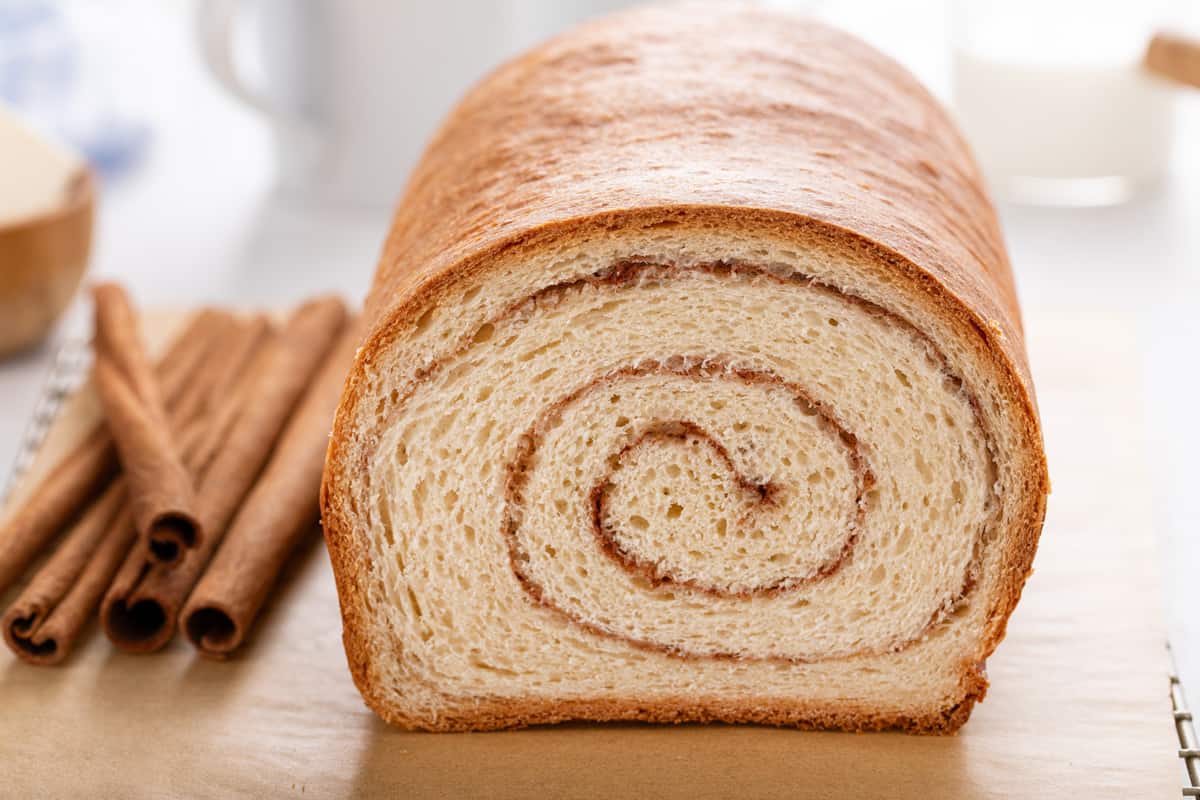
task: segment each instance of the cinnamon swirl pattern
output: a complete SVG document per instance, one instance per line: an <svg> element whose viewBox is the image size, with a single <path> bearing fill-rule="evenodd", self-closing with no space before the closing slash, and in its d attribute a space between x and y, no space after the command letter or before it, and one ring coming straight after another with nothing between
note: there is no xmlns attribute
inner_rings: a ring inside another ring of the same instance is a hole
<svg viewBox="0 0 1200 800"><path fill-rule="evenodd" d="M490 729L574 719L715 720L857 729L954 730L986 691L983 663L1001 639L1033 557L1048 484L1012 285L996 222L968 153L941 110L900 69L850 38L819 26L748 9L709 8L682 21L675 10L649 9L582 28L504 67L467 96L432 143L399 208L365 312L371 329L349 378L331 440L322 499L323 523L339 586L349 666L368 704L390 722L430 730Z"/></svg>
<svg viewBox="0 0 1200 800"><path fill-rule="evenodd" d="M550 395L507 462L502 523L513 571L530 598L590 632L686 657L811 661L896 650L909 645L963 600L972 581L976 549L992 517L991 488L995 473L973 397L945 367L943 357L920 334L872 304L850 298L799 274L784 281L754 268L717 264L684 269L626 262L596 277L555 288L519 305L577 318L607 306L607 331L583 337L601 353L584 359L596 373L563 395ZM697 331L728 329L727 352L705 352L705 335L679 353L661 346L676 336L643 323L629 354L615 358L604 342L623 328L691 294L705 299L693 316ZM536 321L491 320L485 343L509 335L539 384L568 385L557 349L581 347L574 322L553 339L524 342L523 331L538 336ZM769 343L737 342L738 315L747 329L757 327L745 312L746 293L759 294L779 336ZM896 568L890 563L913 545L914 534L938 551L923 575ZM858 384L865 397L830 389L838 358L854 358L860 373L876 377ZM484 378L498 407L522 400L531 384L516 376L512 382ZM795 355L816 349L835 359L834 368L795 369ZM861 444L836 413L879 435L881 426L893 434ZM755 598L758 628L738 631L741 602ZM459 368L476 350L478 337L435 370ZM850 338L891 339L901 346L869 352ZM880 396L893 399L892 419L870 420ZM930 541L927 536L946 522L971 532ZM935 474L964 474L981 482L934 481ZM905 614L910 627L897 627L883 607ZM944 437L948 446L927 449L922 440ZM846 605L843 596L857 592L861 604ZM879 487L871 463L889 480Z"/></svg>

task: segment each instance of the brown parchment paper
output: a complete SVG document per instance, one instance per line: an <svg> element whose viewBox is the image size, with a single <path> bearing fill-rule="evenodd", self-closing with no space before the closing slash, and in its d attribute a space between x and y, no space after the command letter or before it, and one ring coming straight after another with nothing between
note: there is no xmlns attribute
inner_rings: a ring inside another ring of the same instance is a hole
<svg viewBox="0 0 1200 800"><path fill-rule="evenodd" d="M491 734L419 734L390 729L364 708L346 670L336 596L327 558L316 534L294 564L242 650L226 664L202 659L180 637L157 656L133 656L116 652L93 626L65 666L33 668L0 651L0 797L246 797L459 797L920 798L1178 798L1180 778L1168 691L1166 650L1142 429L1141 368L1133 322L1095 314L1027 319L1055 489L1033 577L989 668L992 689L959 735L942 739L883 734L812 733L748 727L574 725ZM65 408L31 473L41 473L95 417L95 401L86 389Z"/></svg>

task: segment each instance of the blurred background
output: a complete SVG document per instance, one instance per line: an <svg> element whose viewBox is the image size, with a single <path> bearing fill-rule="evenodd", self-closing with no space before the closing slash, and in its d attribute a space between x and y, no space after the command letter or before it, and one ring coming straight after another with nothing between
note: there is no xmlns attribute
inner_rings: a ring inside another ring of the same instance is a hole
<svg viewBox="0 0 1200 800"><path fill-rule="evenodd" d="M145 306L182 306L209 301L238 305L281 305L330 287L358 300L368 287L392 206L424 142L457 97L484 72L515 52L577 21L634 3L613 0L377 1L372 0L0 0L0 103L26 125L86 159L100 179L88 276L124 280ZM1152 34L1165 29L1200 37L1200 2L1025 2L762 1L814 14L864 37L905 64L956 114L984 167L1000 209L1027 319L1104 315L1130 328L1144 374L1144 422L1156 480L1156 517L1131 535L1161 535L1172 636L1195 701L1200 699L1200 628L1187 620L1199 568L1197 478L1200 319L1200 91L1149 73L1141 64ZM11 462L57 343L88 328L78 298L46 340L0 362L0 465ZM6 166L0 152L0 195L17 191L17 163ZM1104 458L1103 432L1099 432L1095 457Z"/></svg>

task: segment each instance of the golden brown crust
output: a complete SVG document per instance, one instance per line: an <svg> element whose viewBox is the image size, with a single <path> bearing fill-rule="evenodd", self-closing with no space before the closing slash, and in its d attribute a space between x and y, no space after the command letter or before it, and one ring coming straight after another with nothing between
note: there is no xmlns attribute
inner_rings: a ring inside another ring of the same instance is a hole
<svg viewBox="0 0 1200 800"><path fill-rule="evenodd" d="M996 217L968 148L941 107L904 70L863 43L824 26L757 10L716 5L702 9L650 8L598 21L550 42L502 68L473 90L444 124L417 168L398 210L367 305L369 333L348 381L330 445L322 502L325 531L338 583L349 667L368 704L389 721L436 730L511 727L574 718L661 721L716 720L861 730L891 728L928 732L955 730L987 688L981 665L1000 640L1032 564L1049 487L1013 280ZM997 378L1010 414L1019 420L1028 464L1012 489L1023 501L1007 535L1000 582L977 657L961 665L961 697L927 713L899 716L795 702L706 699L602 701L482 700L465 711L434 720L409 718L371 678L368 557L347 484L363 466L354 445L369 368L413 325L417 313L498 265L561 243L663 226L698 230L727 229L836 254L921 302L924 312L950 325Z"/></svg>
<svg viewBox="0 0 1200 800"><path fill-rule="evenodd" d="M883 714L868 708L857 709L848 704L830 706L778 698L709 698L689 696L648 700L632 698L626 701L588 700L548 700L543 698L483 699L470 705L469 711L440 717L436 720L407 715L403 711L360 688L368 705L386 721L406 728L442 732L509 730L581 719L599 722L628 721L677 724L692 723L745 723L813 730L837 730L864 732L892 730L918 734L945 734L955 732L966 722L975 703L984 698L988 681L979 675L965 669L961 698L947 704L945 708L918 715Z"/></svg>

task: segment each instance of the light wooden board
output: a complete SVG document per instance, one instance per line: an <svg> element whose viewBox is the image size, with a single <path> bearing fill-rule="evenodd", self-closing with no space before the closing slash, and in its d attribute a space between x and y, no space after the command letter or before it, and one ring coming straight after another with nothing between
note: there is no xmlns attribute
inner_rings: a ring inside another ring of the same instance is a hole
<svg viewBox="0 0 1200 800"><path fill-rule="evenodd" d="M1046 429L1054 491L1034 574L998 653L989 661L990 692L958 737L925 738L891 734L860 735L717 726L574 725L505 733L442 735L408 733L388 728L364 708L345 667L337 602L329 563L316 537L275 597L244 651L228 664L201 660L179 639L157 656L118 654L95 629L65 666L34 669L0 652L0 797L621 797L1124 798L1179 797L1180 776L1168 696L1167 666L1141 421L1141 368L1131 323L1097 315L1029 320L1034 366ZM85 392L68 406L33 469L42 472L95 416L94 401Z"/></svg>

